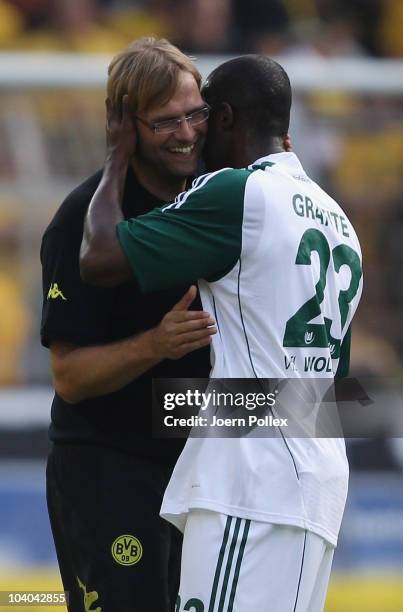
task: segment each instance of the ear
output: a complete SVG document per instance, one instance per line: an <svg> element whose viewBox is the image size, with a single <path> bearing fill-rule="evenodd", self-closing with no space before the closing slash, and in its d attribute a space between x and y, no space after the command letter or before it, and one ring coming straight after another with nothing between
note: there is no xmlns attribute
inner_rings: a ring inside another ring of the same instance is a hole
<svg viewBox="0 0 403 612"><path fill-rule="evenodd" d="M219 115L221 126L224 130L228 130L232 128L234 124L234 113L232 107L226 102L222 102L219 111Z"/></svg>

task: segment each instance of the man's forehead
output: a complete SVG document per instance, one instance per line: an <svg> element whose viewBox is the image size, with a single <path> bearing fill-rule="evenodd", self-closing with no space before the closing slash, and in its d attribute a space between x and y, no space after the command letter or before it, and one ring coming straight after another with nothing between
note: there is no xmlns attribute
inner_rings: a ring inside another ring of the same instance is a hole
<svg viewBox="0 0 403 612"><path fill-rule="evenodd" d="M183 73L179 79L177 87L173 95L166 103L155 106L150 109L147 114L154 117L176 116L194 111L201 107L204 102L197 83L194 77L189 73Z"/></svg>

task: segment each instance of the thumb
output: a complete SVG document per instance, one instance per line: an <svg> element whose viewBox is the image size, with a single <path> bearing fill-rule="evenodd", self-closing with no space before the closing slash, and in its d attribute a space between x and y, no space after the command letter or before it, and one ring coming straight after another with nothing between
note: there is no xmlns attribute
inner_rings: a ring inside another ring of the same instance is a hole
<svg viewBox="0 0 403 612"><path fill-rule="evenodd" d="M195 285L192 285L188 290L177 303L173 306L172 310L176 311L180 311L187 310L192 302L193 302L195 298L197 293L197 289Z"/></svg>
<svg viewBox="0 0 403 612"><path fill-rule="evenodd" d="M131 118L129 102L129 98L128 94L125 94L122 99L122 122L128 124L131 122Z"/></svg>

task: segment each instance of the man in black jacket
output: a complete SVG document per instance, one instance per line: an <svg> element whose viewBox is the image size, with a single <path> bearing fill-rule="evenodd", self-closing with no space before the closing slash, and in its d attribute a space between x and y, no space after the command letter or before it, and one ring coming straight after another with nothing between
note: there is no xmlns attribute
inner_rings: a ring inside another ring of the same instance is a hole
<svg viewBox="0 0 403 612"><path fill-rule="evenodd" d="M102 177L102 171L98 171L72 192L62 204L44 234L41 251L44 300L41 331L42 344L50 348L52 373L55 387L50 434L53 445L47 468L48 507L63 584L69 595L69 612L130 612L172 612L178 587L180 552L180 533L159 517L161 501L174 464L183 446L182 441L151 439L151 380L160 377L207 377L209 370L208 344L215 330L213 318L203 312L194 285L142 296L134 283L124 283L115 288L97 289L82 282L79 271L79 252L87 207ZM108 104L120 113L123 96L128 94L130 107L136 119L138 144L124 182L123 209L127 218L148 212L162 201L169 201L186 187L187 177L194 175L207 127L208 109L200 95L200 75L188 58L165 40L140 39L112 60L108 73Z"/></svg>

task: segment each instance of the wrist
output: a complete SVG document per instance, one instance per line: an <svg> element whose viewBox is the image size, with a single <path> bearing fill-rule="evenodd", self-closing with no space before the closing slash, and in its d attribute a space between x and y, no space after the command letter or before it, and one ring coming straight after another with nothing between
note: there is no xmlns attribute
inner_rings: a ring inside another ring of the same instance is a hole
<svg viewBox="0 0 403 612"><path fill-rule="evenodd" d="M133 340L137 341L137 350L136 352L141 354L146 360L155 364L164 359L165 357L162 353L160 343L158 342L157 329L153 328L144 332L139 336L138 336Z"/></svg>
<svg viewBox="0 0 403 612"><path fill-rule="evenodd" d="M109 150L106 157L105 166L105 171L111 171L115 173L120 171L126 173L130 160L128 156L124 153L119 150L113 149L115 150Z"/></svg>

